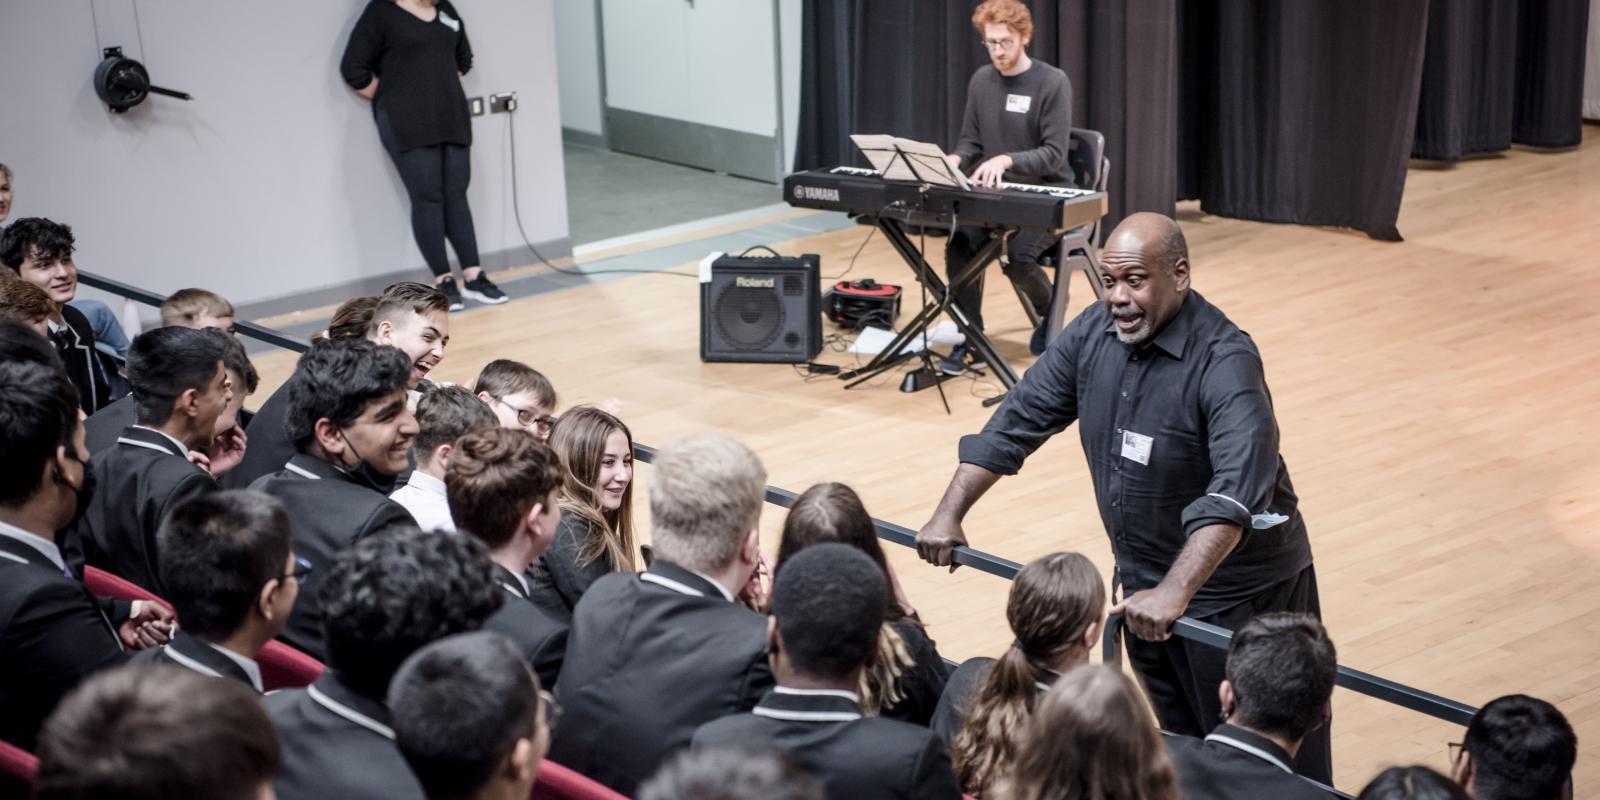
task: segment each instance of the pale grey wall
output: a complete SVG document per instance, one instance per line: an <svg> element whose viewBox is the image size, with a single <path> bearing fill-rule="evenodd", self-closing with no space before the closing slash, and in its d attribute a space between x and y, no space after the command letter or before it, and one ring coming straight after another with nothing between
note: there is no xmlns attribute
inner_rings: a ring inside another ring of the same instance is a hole
<svg viewBox="0 0 1600 800"><path fill-rule="evenodd" d="M561 124L563 128L595 136L602 135L603 101L601 75L600 41L596 0L556 0L554 12L556 37L557 70L559 77Z"/></svg>
<svg viewBox="0 0 1600 800"><path fill-rule="evenodd" d="M801 38L803 18L803 0L778 0L779 6L778 10L781 94L784 150L783 173L787 174L793 170L799 124L801 64Z"/></svg>
<svg viewBox="0 0 1600 800"><path fill-rule="evenodd" d="M427 274L410 235L406 196L376 136L367 104L350 93L336 70L349 30L364 4L359 0L280 0L271 3L206 0L163 0L138 4L145 52L141 56L132 3L124 0L4 0L0 3L0 160L16 169L16 205L12 216L45 216L70 223L78 234L79 265L162 293L195 284L213 289L242 304L359 282L407 270L419 277ZM566 254L568 226L561 155L552 0L456 0L477 53L476 67L464 78L468 96L515 90L520 95L516 127L521 209L529 238L551 259ZM472 204L484 261L530 262L512 216L508 114L474 117ZM112 115L96 99L89 81L99 57L94 17L98 17L98 40L145 62L156 84L191 92L194 103L156 97L124 115Z"/></svg>

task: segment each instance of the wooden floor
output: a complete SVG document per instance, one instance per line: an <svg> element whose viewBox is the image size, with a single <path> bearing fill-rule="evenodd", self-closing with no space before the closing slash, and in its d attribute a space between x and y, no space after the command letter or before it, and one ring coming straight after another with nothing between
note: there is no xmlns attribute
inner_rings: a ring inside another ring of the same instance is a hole
<svg viewBox="0 0 1600 800"><path fill-rule="evenodd" d="M1263 352L1288 461L1314 541L1326 620L1344 664L1477 705L1503 693L1526 692L1558 703L1592 752L1600 739L1600 290L1600 130L1589 126L1586 147L1558 154L1517 151L1444 169L1412 169L1399 226L1407 241L1383 244L1351 232L1228 220L1183 209L1197 289L1251 333ZM788 366L702 364L697 358L697 282L647 274L454 316L452 349L435 377L466 382L491 357L513 357L537 366L555 380L563 405L617 398L638 441L655 444L712 428L739 436L762 456L772 483L799 491L817 480L841 480L856 486L874 515L915 528L925 521L954 467L957 438L980 427L988 415L977 398L998 391L992 383L960 380L948 384L955 413L946 416L935 393L901 394L896 376L848 393L833 379L805 381ZM1070 430L1037 453L1020 476L1002 481L972 513L967 528L975 546L1023 562L1057 549L1084 551L1109 574L1111 562L1076 434ZM891 560L947 657L997 654L1012 639L1002 617L1007 582L966 569L953 575L922 565L909 550L891 547ZM1441 769L1461 729L1340 691L1336 697L1335 752L1338 785L1356 791L1383 765L1421 762ZM1028 364L1023 316L1004 279L990 279L987 317L1001 348L1020 368ZM773 246L822 254L825 275L842 271L867 230L851 229ZM850 276L915 285L880 237L862 253ZM284 377L289 358L261 358L266 392ZM1600 765L1580 759L1578 788L1600 787ZM1074 282L1073 311L1092 297L1080 275ZM769 550L782 519L775 510L764 517ZM849 364L851 357L830 351L822 360Z"/></svg>

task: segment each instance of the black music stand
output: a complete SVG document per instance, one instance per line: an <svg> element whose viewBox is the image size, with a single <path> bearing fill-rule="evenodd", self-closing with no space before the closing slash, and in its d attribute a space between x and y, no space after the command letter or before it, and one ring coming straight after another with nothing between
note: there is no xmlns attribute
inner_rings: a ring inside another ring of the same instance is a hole
<svg viewBox="0 0 1600 800"><path fill-rule="evenodd" d="M925 210L920 206L915 208L883 209L874 221L903 260L909 265L924 288L935 296L898 334L890 344L863 367L841 373L839 379L849 381L845 388L851 389L918 355L929 378L908 377L909 392L925 388L928 379L938 388L946 409L950 411L941 383L950 376L933 367L928 349L927 331L941 314L948 315L965 337L965 342L985 360L1008 392L1019 379L982 331L976 328L953 299L952 289L976 278L999 255L1008 236L992 236L953 277L950 286L946 285L908 235L903 224ZM886 180L909 180L920 184L919 198L930 185L962 189L970 188L963 175L949 164L937 147L888 137L851 137ZM921 350L907 353L906 347L920 336L923 340ZM957 220L951 219L952 234Z"/></svg>

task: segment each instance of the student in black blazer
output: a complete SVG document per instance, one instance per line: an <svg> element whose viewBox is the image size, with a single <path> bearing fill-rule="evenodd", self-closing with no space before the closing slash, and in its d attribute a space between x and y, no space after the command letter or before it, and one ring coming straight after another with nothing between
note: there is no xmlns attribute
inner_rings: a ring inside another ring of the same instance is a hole
<svg viewBox="0 0 1600 800"><path fill-rule="evenodd" d="M595 406L579 406L566 410L550 435L549 444L561 458L563 481L561 494L562 518L551 547L532 565L527 575L536 603L560 620L570 622L573 609L584 592L599 578L616 571L635 571L632 506L633 472L633 445L630 431L616 416Z"/></svg>
<svg viewBox="0 0 1600 800"><path fill-rule="evenodd" d="M319 574L335 555L360 539L390 527L415 525L408 513L365 477L370 474L393 477L406 467L410 442L419 430L407 403L406 384L409 365L403 352L364 341L321 342L303 355L288 383L287 430L299 451L278 473L262 478L252 487L280 499L287 510L297 553L311 568L282 638L293 646L321 660L326 660L322 639L322 612L318 590Z"/></svg>
<svg viewBox="0 0 1600 800"><path fill-rule="evenodd" d="M280 501L264 493L247 490L226 490L189 499L176 507L158 533L159 565L168 599L183 625L170 644L138 654L134 661L174 664L207 675L237 679L259 692L265 691L257 659L260 649L282 632L297 596L302 572L293 555L288 517Z"/></svg>
<svg viewBox="0 0 1600 800"><path fill-rule="evenodd" d="M734 715L703 725L693 737L695 749L726 745L773 746L823 782L832 800L876 798L915 800L961 797L943 741L927 728L891 719L863 716L858 691L861 674L877 647L880 625L878 615L890 596L881 568L857 549L843 544L818 544L791 557L777 573L772 593L768 656L778 685L749 713Z"/></svg>
<svg viewBox="0 0 1600 800"><path fill-rule="evenodd" d="M550 695L528 671L513 641L490 630L452 635L423 648L407 660L391 682L387 697L399 748L428 796L434 800L507 799L528 799L549 744L549 726L555 714Z"/></svg>
<svg viewBox="0 0 1600 800"><path fill-rule="evenodd" d="M841 483L820 483L811 487L796 500L785 520L775 573L781 573L785 561L810 546L826 542L839 542L860 550L878 565L888 585L893 589L885 602L877 647L861 677L860 692L865 713L928 726L947 683L948 667L902 592L880 545L872 519L854 490Z"/></svg>
<svg viewBox="0 0 1600 800"><path fill-rule="evenodd" d="M242 407L258 386L259 376L249 359L244 347L234 335L228 334L223 357L224 368L233 389L233 398L224 412L219 415L214 439L204 452L207 458L206 469L219 480L240 463L244 454L244 431L251 415ZM136 423L136 401L131 393L103 408L85 420L86 442L91 454L96 455L115 446L117 439L125 428Z"/></svg>
<svg viewBox="0 0 1600 800"><path fill-rule="evenodd" d="M766 658L766 624L762 617L738 602L735 595L750 592L759 560L759 518L766 474L756 456L739 443L721 436L700 436L675 443L659 451L652 473L651 504L655 558L646 573L615 573L598 580L579 600L556 695L565 712L554 733L551 758L628 795L655 770L665 755L688 744L695 729L707 721L752 708L773 682Z"/></svg>
<svg viewBox="0 0 1600 800"><path fill-rule="evenodd" d="M471 432L456 440L446 468L445 481L450 511L461 533L477 538L489 548L498 583L506 594L506 603L485 626L510 638L538 675L542 686L554 686L564 657L568 633L566 625L550 617L532 602L523 572L550 544L562 514L557 498L561 480L561 463L552 449L522 431L491 427Z"/></svg>
<svg viewBox="0 0 1600 800"><path fill-rule="evenodd" d="M392 285L374 302L365 297L348 301L336 311L328 340L365 341L400 349L407 358L405 389L426 393L433 385L424 379L442 360L449 337L448 300L436 289L412 281ZM287 383L265 401L248 428L249 444L242 461L225 482L231 488L246 488L264 476L279 472L299 450L290 429L291 408ZM387 495L395 489L395 474L372 473L367 477Z"/></svg>
<svg viewBox="0 0 1600 800"><path fill-rule="evenodd" d="M72 548L79 548L87 562L159 594L164 594L157 565L156 531L173 508L186 498L219 490L210 474L189 460L189 451L206 449L211 444L218 418L232 399L232 385L222 364L227 335L213 330L203 331L172 327L154 329L136 337L129 350L129 373L137 406L136 424L124 429L115 446L94 456L93 463L100 487L84 516L71 532Z"/></svg>
<svg viewBox="0 0 1600 800"><path fill-rule="evenodd" d="M92 323L79 310L66 304L76 296L77 274L74 260L75 238L69 226L43 218L21 218L0 232L0 263L16 272L19 277L45 291L57 305L58 312L47 321L50 337L69 378L78 389L79 403L85 414L91 415L126 393L126 386L113 360L96 349Z"/></svg>
<svg viewBox="0 0 1600 800"><path fill-rule="evenodd" d="M404 528L385 531L359 541L328 565L321 588L329 669L307 688L280 690L263 699L283 746L283 765L275 786L279 800L338 798L342 800L422 800L423 792L397 747L385 695L394 674L410 655L435 640L479 628L503 603L503 591L495 585L491 563L483 546L472 538Z"/></svg>
<svg viewBox="0 0 1600 800"><path fill-rule="evenodd" d="M7 359L0 362L0 471L0 739L31 751L41 724L61 698L88 675L125 661L124 647L144 647L164 642L171 615L155 603L114 603L94 598L67 566L56 543L55 531L64 526L93 492L91 467L83 444L76 390L45 341L14 322L0 323ZM14 343L33 346L31 350L8 346Z"/></svg>
<svg viewBox="0 0 1600 800"><path fill-rule="evenodd" d="M1337 669L1335 648L1319 620L1308 614L1280 612L1256 616L1235 632L1229 645L1225 679L1217 690L1227 719L1202 740L1184 736L1170 736L1166 742L1187 800L1221 800L1225 798L1283 798L1287 800L1324 800L1332 796L1327 789L1294 773L1295 756L1308 734L1328 724Z"/></svg>

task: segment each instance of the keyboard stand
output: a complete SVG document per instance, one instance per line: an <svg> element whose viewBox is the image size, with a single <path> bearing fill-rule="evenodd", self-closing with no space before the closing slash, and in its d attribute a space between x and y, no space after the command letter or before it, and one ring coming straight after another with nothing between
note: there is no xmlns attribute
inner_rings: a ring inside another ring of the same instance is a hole
<svg viewBox="0 0 1600 800"><path fill-rule="evenodd" d="M954 303L953 294L912 241L900 219L880 214L874 221L886 238L930 294L930 300L885 349L861 368L841 373L839 379L851 382L844 388L851 389L915 356L918 351L906 349L917 337L923 337L941 314L948 315L965 337L966 344L984 360L1008 393L1018 380L1017 375L983 332L974 327L962 309ZM957 273L952 282L957 288L976 278L999 256L1008 235L993 235ZM926 388L919 384L913 390Z"/></svg>

